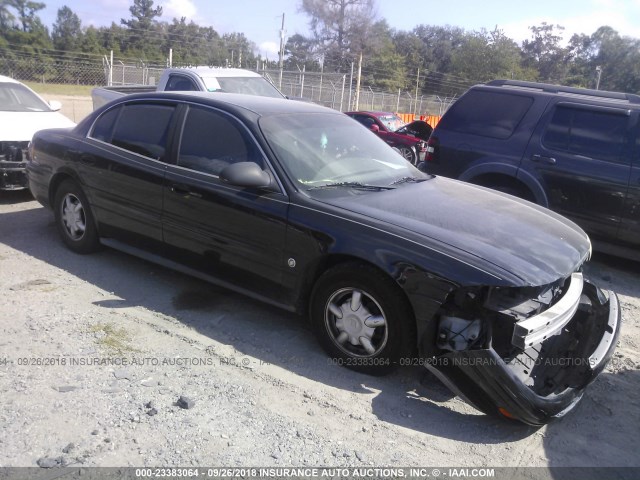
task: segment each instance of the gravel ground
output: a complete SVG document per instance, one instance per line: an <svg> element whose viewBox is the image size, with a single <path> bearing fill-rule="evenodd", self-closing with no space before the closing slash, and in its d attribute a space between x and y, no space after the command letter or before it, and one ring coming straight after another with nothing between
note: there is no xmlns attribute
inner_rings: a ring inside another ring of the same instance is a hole
<svg viewBox="0 0 640 480"><path fill-rule="evenodd" d="M587 272L601 286L615 290L620 295L624 324L615 359L588 391L579 407L565 418L540 429L522 426L484 416L454 396L424 369L406 367L383 379L366 376L330 364L303 319L113 250L83 257L67 250L58 237L51 212L41 207L25 192L0 192L0 389L3 393L0 414L0 466L305 466L640 466L636 442L640 420L640 299L639 264L596 255Z"/></svg>

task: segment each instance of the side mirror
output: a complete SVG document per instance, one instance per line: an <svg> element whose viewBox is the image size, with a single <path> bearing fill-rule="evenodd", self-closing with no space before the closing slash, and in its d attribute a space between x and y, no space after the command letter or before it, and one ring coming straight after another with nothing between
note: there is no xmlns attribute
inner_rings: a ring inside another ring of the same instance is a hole
<svg viewBox="0 0 640 480"><path fill-rule="evenodd" d="M237 162L226 167L220 172L219 176L222 181L231 185L242 187L262 188L275 190L273 178L268 172L261 169L259 165L253 162Z"/></svg>
<svg viewBox="0 0 640 480"><path fill-rule="evenodd" d="M51 110L55 111L59 111L62 107L62 103L56 100L51 100L48 102L51 109Z"/></svg>
<svg viewBox="0 0 640 480"><path fill-rule="evenodd" d="M371 131L375 133L378 133L380 129L378 125L376 124L372 124L370 128Z"/></svg>

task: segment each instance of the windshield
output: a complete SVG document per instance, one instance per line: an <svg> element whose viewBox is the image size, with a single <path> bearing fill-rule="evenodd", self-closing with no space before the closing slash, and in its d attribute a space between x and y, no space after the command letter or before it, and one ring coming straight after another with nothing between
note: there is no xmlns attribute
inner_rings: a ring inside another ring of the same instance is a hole
<svg viewBox="0 0 640 480"><path fill-rule="evenodd" d="M36 112L51 111L50 106L22 84L9 83L0 83L0 111L27 112Z"/></svg>
<svg viewBox="0 0 640 480"><path fill-rule="evenodd" d="M392 114L378 116L378 118L384 125L388 130L393 132L399 129L405 125L405 124L399 116Z"/></svg>
<svg viewBox="0 0 640 480"><path fill-rule="evenodd" d="M208 91L213 92L219 92L236 93L269 97L280 98L284 97L267 79L259 77L204 77L202 78Z"/></svg>
<svg viewBox="0 0 640 480"><path fill-rule="evenodd" d="M303 189L307 190L333 184L357 183L363 185L389 185L407 177L426 178L426 176L403 158L400 154L358 123L343 114L323 113L306 113L304 114L287 114L264 117L260 120L260 126L273 150L291 178Z"/></svg>

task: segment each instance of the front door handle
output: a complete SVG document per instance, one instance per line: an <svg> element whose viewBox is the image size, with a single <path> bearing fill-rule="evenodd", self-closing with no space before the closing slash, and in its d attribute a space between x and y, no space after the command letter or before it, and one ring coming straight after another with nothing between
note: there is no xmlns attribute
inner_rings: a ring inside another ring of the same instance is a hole
<svg viewBox="0 0 640 480"><path fill-rule="evenodd" d="M534 154L531 158L533 162L540 162L544 163L551 164L551 165L556 164L556 159L552 157L543 156L538 154Z"/></svg>
<svg viewBox="0 0 640 480"><path fill-rule="evenodd" d="M202 195L199 193L191 191L187 186L174 184L170 188L173 193L184 196L190 196L198 198L202 198Z"/></svg>

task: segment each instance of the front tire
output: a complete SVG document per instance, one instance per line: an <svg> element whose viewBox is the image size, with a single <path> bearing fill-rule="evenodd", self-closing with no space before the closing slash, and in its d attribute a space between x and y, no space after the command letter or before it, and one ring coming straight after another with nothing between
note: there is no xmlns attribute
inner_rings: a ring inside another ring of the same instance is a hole
<svg viewBox="0 0 640 480"><path fill-rule="evenodd" d="M401 363L401 358L412 354L416 345L414 316L402 291L391 279L375 268L360 264L349 263L337 266L324 273L318 280L313 291L310 308L310 312L314 330L319 341L333 362L357 371L374 375L382 375L390 372Z"/></svg>
<svg viewBox="0 0 640 480"><path fill-rule="evenodd" d="M82 254L91 253L99 250L100 246L97 229L87 198L78 184L74 181L69 179L62 182L57 188L54 199L54 213L57 226L63 241L72 251Z"/></svg>

